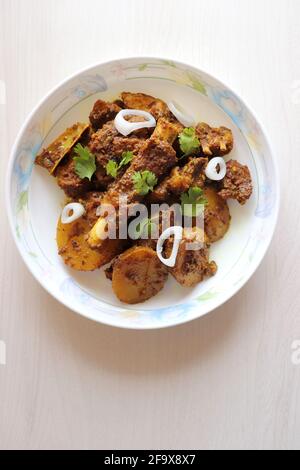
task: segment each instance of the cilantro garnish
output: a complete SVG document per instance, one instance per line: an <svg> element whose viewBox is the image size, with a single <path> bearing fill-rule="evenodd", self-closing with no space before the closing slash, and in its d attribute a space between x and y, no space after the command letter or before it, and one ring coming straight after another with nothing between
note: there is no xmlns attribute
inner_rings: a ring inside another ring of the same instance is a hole
<svg viewBox="0 0 300 470"><path fill-rule="evenodd" d="M116 178L118 174L118 171L123 167L129 164L133 158L133 152L127 151L122 153L122 158L120 162L121 163L118 163L113 160L109 160L109 161L106 166L106 171L107 175L111 176L114 178Z"/></svg>
<svg viewBox="0 0 300 470"><path fill-rule="evenodd" d="M106 166L106 171L107 175L112 177L115 178L117 177L117 175L119 167L118 163L110 159Z"/></svg>
<svg viewBox="0 0 300 470"><path fill-rule="evenodd" d="M200 144L199 140L196 135L196 131L195 128L191 127L189 128L185 128L179 135L179 139L180 147L185 157L193 154L194 153L199 150L200 146Z"/></svg>
<svg viewBox="0 0 300 470"><path fill-rule="evenodd" d="M190 217L197 217L201 213L203 205L207 205L208 202L206 198L204 197L202 188L197 187L191 187L189 191L181 195L181 202L183 215Z"/></svg>
<svg viewBox="0 0 300 470"><path fill-rule="evenodd" d="M74 151L77 156L73 157L75 164L75 171L78 176L82 179L86 178L91 179L96 170L95 156L91 153L87 147L83 147L81 144L77 144Z"/></svg>
<svg viewBox="0 0 300 470"><path fill-rule="evenodd" d="M119 165L120 167L120 168L129 164L133 158L133 156L134 156L132 151L126 151L122 153L122 158Z"/></svg>
<svg viewBox="0 0 300 470"><path fill-rule="evenodd" d="M134 182L134 187L138 194L142 196L146 196L150 191L153 191L154 187L157 185L158 181L156 176L153 172L146 170L142 172L137 172L132 176L133 184Z"/></svg>

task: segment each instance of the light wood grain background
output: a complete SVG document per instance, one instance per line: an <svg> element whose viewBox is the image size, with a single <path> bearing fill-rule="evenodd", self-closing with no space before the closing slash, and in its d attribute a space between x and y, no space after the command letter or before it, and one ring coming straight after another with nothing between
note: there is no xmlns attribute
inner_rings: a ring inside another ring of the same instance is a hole
<svg viewBox="0 0 300 470"><path fill-rule="evenodd" d="M1 247L0 262L0 338L7 344L7 366L0 366L0 449L42 449L127 449L131 448L212 449L300 449L300 367L291 363L291 342L300 338L299 193L300 158L300 1L293 0L0 0L0 80L6 84L6 105L0 104ZM255 276L239 294L224 306L205 318L174 329L146 332L123 331L95 324L77 316L51 298L30 275L17 252L8 229L4 206L3 189L8 156L17 132L28 113L50 88L72 73L85 66L113 58L133 55L152 55L170 57L191 63L209 71L232 86L254 108L269 132L280 164L283 191L280 221L271 249Z"/></svg>

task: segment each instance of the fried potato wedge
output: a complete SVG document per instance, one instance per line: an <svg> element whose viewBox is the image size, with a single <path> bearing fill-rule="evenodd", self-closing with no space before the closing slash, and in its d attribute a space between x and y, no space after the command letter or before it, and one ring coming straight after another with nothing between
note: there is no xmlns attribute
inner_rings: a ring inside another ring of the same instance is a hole
<svg viewBox="0 0 300 470"><path fill-rule="evenodd" d="M122 100L126 108L130 109L134 109L146 111L153 115L157 121L161 117L167 117L171 114L167 105L164 101L142 93L137 93L123 92L121 95Z"/></svg>
<svg viewBox="0 0 300 470"><path fill-rule="evenodd" d="M76 123L70 128L69 128L54 141L48 148L44 149L36 158L35 163L39 165L48 170L50 174L54 173L57 167L65 156L70 152L73 146L77 143L84 133L89 128L89 124L80 123Z"/></svg>
<svg viewBox="0 0 300 470"><path fill-rule="evenodd" d="M123 250L122 242L118 240L105 240L100 249L96 250L91 249L87 242L87 235L90 229L89 222L83 217L70 224L62 224L61 219L59 219L57 227L57 237L56 237L59 253L62 257L66 265L78 271L93 271L103 266L108 263Z"/></svg>
<svg viewBox="0 0 300 470"><path fill-rule="evenodd" d="M159 261L155 251L148 247L136 246L124 252L115 262L113 267L112 284L113 290L120 301L129 304L135 304L143 302L158 294L163 288L168 276L167 268Z"/></svg>
<svg viewBox="0 0 300 470"><path fill-rule="evenodd" d="M206 187L204 190L204 196L208 203L205 208L205 214L204 227L209 243L214 243L218 241L224 237L230 227L231 217L228 205L226 201L220 196L218 194L217 190L212 187Z"/></svg>

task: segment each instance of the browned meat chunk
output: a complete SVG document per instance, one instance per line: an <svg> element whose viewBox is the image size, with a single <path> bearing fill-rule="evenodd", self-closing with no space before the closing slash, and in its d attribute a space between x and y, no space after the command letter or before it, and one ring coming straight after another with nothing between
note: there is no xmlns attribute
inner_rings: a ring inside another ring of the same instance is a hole
<svg viewBox="0 0 300 470"><path fill-rule="evenodd" d="M201 149L204 156L223 156L231 152L234 143L232 131L225 127L215 128L211 128L208 124L204 123L199 123L196 128L196 133L201 145Z"/></svg>
<svg viewBox="0 0 300 470"><path fill-rule="evenodd" d="M177 161L176 153L170 144L154 139L149 139L144 144L137 157L134 158L130 166L121 178L111 185L104 198L104 202L114 204L117 208L119 196L126 194L129 203L136 202L143 198L136 192L132 178L135 173L136 172L148 170L154 173L158 179L160 178L174 167Z"/></svg>
<svg viewBox="0 0 300 470"><path fill-rule="evenodd" d="M104 168L110 159L114 159L121 156L124 151L131 151L136 154L140 149L144 142L144 139L138 137L136 132L127 137L121 136L116 129L113 121L106 124L97 132L91 137L89 144L89 148L96 157L97 163Z"/></svg>
<svg viewBox="0 0 300 470"><path fill-rule="evenodd" d="M156 203L165 202L176 195L178 196L187 191L192 187L203 187L206 179L204 171L207 164L207 158L190 158L187 164L183 168L178 167L174 168L169 176L164 179L155 189L149 198L151 202Z"/></svg>
<svg viewBox="0 0 300 470"><path fill-rule="evenodd" d="M83 217L84 218L88 221L89 226L91 227L95 224L98 219L98 217L96 214L98 207L99 207L102 195L102 192L96 191L92 191L87 193L81 198L79 198L79 202L82 203L85 208L85 213Z"/></svg>
<svg viewBox="0 0 300 470"><path fill-rule="evenodd" d="M95 188L101 191L105 191L109 188L108 187L114 180L111 176L107 175L106 169L103 167L98 165L96 171L95 176L94 174L93 180L95 184ZM120 173L121 175L121 170Z"/></svg>
<svg viewBox="0 0 300 470"><path fill-rule="evenodd" d="M159 140L163 140L173 145L179 134L183 129L183 126L177 121L171 122L167 119L163 117L158 120L157 125L153 134L152 135L153 138L158 138Z"/></svg>
<svg viewBox="0 0 300 470"><path fill-rule="evenodd" d="M121 109L117 104L113 103L109 103L102 100L98 100L94 105L93 109L89 117L92 126L94 130L100 129L106 123L114 119Z"/></svg>
<svg viewBox="0 0 300 470"><path fill-rule="evenodd" d="M245 166L234 160L231 160L226 164L227 168L227 172L225 177L222 183L222 188L219 194L223 199L236 199L243 206L251 196L253 191L252 181L250 172L247 166Z"/></svg>
<svg viewBox="0 0 300 470"><path fill-rule="evenodd" d="M180 244L175 267L169 269L172 275L183 287L192 287L203 281L207 277L214 276L217 270L217 266L215 262L209 262L209 250L204 241L205 237L203 231L196 227L192 229L185 229L183 238ZM169 239L166 243L165 252L165 256L168 258L171 254L173 246L173 240ZM188 249L190 243L199 245L199 249L192 250Z"/></svg>
<svg viewBox="0 0 300 470"><path fill-rule="evenodd" d="M125 106L122 100L121 99L117 99L114 101L114 105L115 104L121 108L121 109L125 109Z"/></svg>
<svg viewBox="0 0 300 470"><path fill-rule="evenodd" d="M131 204L143 200L144 196L140 194L135 188L133 177L136 172L149 171L153 173L159 180L161 178L176 165L177 160L176 153L170 144L154 139L150 139L145 142L138 155L133 159L129 168L125 171L124 175L113 183L103 197L102 204L111 204L119 209L119 204L120 196L127 196L127 204ZM103 228L104 221L101 216L90 232L88 241L91 247L95 248L101 246L101 237L99 234Z"/></svg>
<svg viewBox="0 0 300 470"><path fill-rule="evenodd" d="M67 196L72 198L76 198L84 193L93 189L93 183L86 178L82 179L76 174L75 169L75 164L73 158L74 155L72 154L66 158L64 162L60 164L56 171L56 175L58 184L64 191Z"/></svg>
<svg viewBox="0 0 300 470"><path fill-rule="evenodd" d="M123 92L121 96L126 108L130 109L134 109L143 110L148 112L154 116L156 120L162 117L168 117L172 116L166 103L161 100L145 94L141 93L137 93Z"/></svg>

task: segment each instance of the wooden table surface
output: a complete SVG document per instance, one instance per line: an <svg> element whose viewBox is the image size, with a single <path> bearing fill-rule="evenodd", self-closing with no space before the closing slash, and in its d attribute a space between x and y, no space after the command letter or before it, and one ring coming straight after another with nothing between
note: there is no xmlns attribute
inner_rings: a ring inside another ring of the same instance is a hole
<svg viewBox="0 0 300 470"><path fill-rule="evenodd" d="M292 348L300 338L300 251L298 245L300 232L299 201L300 147L300 2L296 0L67 0L0 0L0 151L1 205L0 304L0 345L6 343L6 366L0 364L0 449L39 449L164 449L300 449L300 366ZM88 65L119 56L152 55L173 58L194 64L214 74L237 91L256 112L268 130L279 161L282 183L282 202L279 225L269 252L256 274L243 290L225 305L203 319L172 329L148 332L124 331L96 324L79 317L50 297L30 275L18 254L8 228L4 200L4 178L9 152L19 129L27 114L49 89L67 76Z"/></svg>

